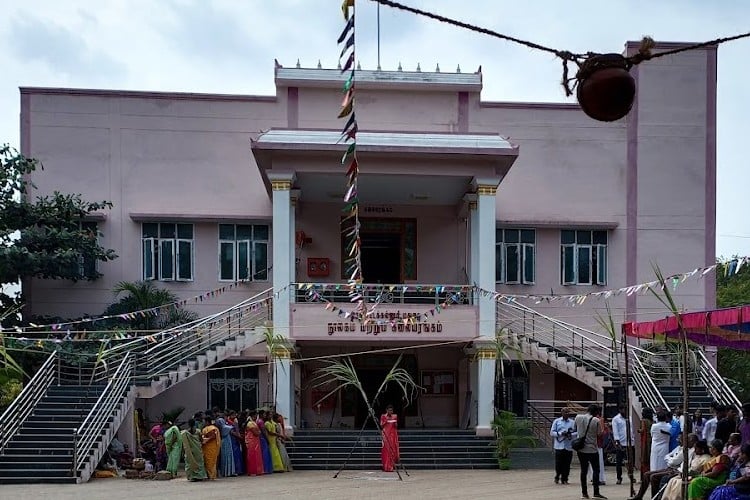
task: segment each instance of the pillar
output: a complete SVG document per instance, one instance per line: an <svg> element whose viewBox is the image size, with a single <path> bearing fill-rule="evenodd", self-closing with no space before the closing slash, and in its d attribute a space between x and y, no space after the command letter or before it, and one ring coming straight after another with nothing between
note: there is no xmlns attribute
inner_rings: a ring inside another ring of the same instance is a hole
<svg viewBox="0 0 750 500"><path fill-rule="evenodd" d="M471 212L471 230L472 258L476 265L472 267L472 280L483 292L478 293L475 301L478 305L478 340L474 342L476 362L476 394L477 414L476 431L477 435L492 435L491 422L494 417L494 408L496 357L496 305L494 296L496 259L495 244L496 218L496 194L499 178L475 178L472 185L476 191L476 210Z"/></svg>
<svg viewBox="0 0 750 500"><path fill-rule="evenodd" d="M496 372L497 350L495 344L479 344L476 350L476 367L475 371L477 383L477 410L476 408L477 421L475 430L478 436L489 436L493 435L493 431L491 427L491 423L494 418L494 393L496 377Z"/></svg>
<svg viewBox="0 0 750 500"><path fill-rule="evenodd" d="M290 265L294 257L293 220L293 214L291 202L291 188L294 178L294 174L275 174L270 176L272 188L272 255L273 259L272 278L274 296L273 315L273 324L274 332L285 337L290 337L290 298L294 292L291 286L292 281L292 269Z"/></svg>
<svg viewBox="0 0 750 500"><path fill-rule="evenodd" d="M276 350L274 354L275 366L274 378L276 386L276 411L284 416L287 435L292 435L295 426L296 415L293 372L294 366L291 361L292 347L291 345Z"/></svg>
<svg viewBox="0 0 750 500"><path fill-rule="evenodd" d="M273 332L286 338L290 338L291 314L291 301L295 291L292 285L295 253L294 248L294 213L292 203L292 186L294 179L294 173L278 173L269 175L272 188L272 241L273 247L272 252L273 260L272 279L274 296L273 313ZM277 348L272 354L274 361L275 404L277 411L285 417L287 426L291 433L294 423L294 387L293 383L290 345Z"/></svg>

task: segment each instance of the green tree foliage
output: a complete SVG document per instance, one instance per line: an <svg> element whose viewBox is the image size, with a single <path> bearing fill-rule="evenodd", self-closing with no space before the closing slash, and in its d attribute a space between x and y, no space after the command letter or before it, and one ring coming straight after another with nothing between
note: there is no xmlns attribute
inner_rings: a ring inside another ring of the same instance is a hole
<svg viewBox="0 0 750 500"><path fill-rule="evenodd" d="M149 309L176 303L181 299L172 291L155 286L152 281L137 281L135 282L118 282L113 289L115 297L120 297L118 301L108 306L103 315L116 315ZM186 309L173 307L166 307L157 315L150 314L138 315L132 319L110 320L111 328L123 328L146 331L153 330L161 330L193 321L199 318L195 312Z"/></svg>
<svg viewBox="0 0 750 500"><path fill-rule="evenodd" d="M741 401L750 401L750 352L724 348L720 348L718 354L718 370L738 396ZM741 267L740 271L729 276L726 270L728 264L720 264L716 269L717 277L717 307L724 308L750 304L750 266Z"/></svg>
<svg viewBox="0 0 750 500"><path fill-rule="evenodd" d="M23 156L9 146L0 146L0 285L17 283L24 278L65 279L74 281L83 280L94 280L101 276L93 265L82 274L81 267L83 262L109 261L117 257L113 249L106 249L99 245L96 233L84 223L89 214L112 207L108 201L90 202L83 200L79 194L65 194L56 191L51 195L33 197L34 186L27 178L41 165L37 160ZM6 310L18 300L0 292L0 311Z"/></svg>

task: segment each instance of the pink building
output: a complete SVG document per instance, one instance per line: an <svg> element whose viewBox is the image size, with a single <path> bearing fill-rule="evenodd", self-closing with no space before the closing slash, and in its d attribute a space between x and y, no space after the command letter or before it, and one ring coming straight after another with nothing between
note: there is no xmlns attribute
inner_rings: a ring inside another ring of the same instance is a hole
<svg viewBox="0 0 750 500"><path fill-rule="evenodd" d="M359 426L366 415L354 396L346 393L317 405L321 393L307 384L318 365L310 357L414 346L407 350L352 357L369 391L401 353L405 367L427 388L415 403L400 409L407 427L475 427L480 435L488 432L494 404L525 414L528 400L597 400L609 381L588 364L580 367L533 344L522 361L508 362L504 390L495 387L496 352L492 342L498 330L533 336L578 327L597 330L594 314L605 302L592 299L573 307L563 301L521 302L546 316L526 331L522 310L501 311L492 295L474 293L470 285L507 294L577 294L613 289L654 279L651 264L658 263L666 274L686 271L715 261L716 48L712 47L659 59L632 69L638 85L637 102L627 119L607 124L590 120L574 105L482 101L482 73L357 71L362 252L366 296L376 307L379 323L365 328L344 318L352 308L343 286L341 220L345 180L340 161L344 147L337 142L343 123L337 119L342 79L337 69L275 68L276 96L255 96L37 88L21 88L22 151L46 165L33 179L42 193L54 190L82 193L86 199L113 201L114 208L96 218L103 245L116 250L120 258L99 267L104 277L95 282L33 281L24 284L32 313L70 317L100 313L113 299L110 289L118 282L151 279L187 298L242 280L241 285L190 307L206 316L272 287L274 330L292 342L297 363L283 356L276 371L278 407L292 426ZM256 345L223 362L225 370L201 370L171 388L141 392L138 404L153 416L180 404L192 412L215 405L243 408L267 402L265 368L234 366L267 356L264 347ZM618 319L645 320L667 315L651 296L620 294L609 299ZM710 278L685 283L675 292L680 305L691 311L714 307L714 281ZM402 406L401 398L391 391L377 403ZM398 319L413 314L425 315L422 321L406 327ZM579 355L592 362L601 354L587 344Z"/></svg>

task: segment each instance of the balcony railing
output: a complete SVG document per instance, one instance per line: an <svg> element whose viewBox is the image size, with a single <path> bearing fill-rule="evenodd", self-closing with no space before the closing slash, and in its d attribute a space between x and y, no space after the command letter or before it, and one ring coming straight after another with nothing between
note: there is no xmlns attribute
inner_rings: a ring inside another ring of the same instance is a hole
<svg viewBox="0 0 750 500"><path fill-rule="evenodd" d="M445 303L470 305L474 304L475 296L474 287L466 285L415 284L362 284L355 287L355 293L362 296L367 303L439 305ZM299 303L310 302L322 302L351 303L352 291L349 284L343 283L294 283L295 300Z"/></svg>

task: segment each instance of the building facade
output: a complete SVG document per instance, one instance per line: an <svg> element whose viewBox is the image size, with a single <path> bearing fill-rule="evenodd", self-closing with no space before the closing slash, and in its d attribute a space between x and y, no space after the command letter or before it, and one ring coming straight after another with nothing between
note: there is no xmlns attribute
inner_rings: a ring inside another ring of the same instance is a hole
<svg viewBox="0 0 750 500"><path fill-rule="evenodd" d="M33 175L40 194L57 190L113 201L113 209L94 216L103 246L115 249L120 257L99 267L104 277L92 282L30 280L23 284L31 313L68 317L100 314L114 299L111 290L118 281L152 280L186 298L227 286L223 292L188 306L204 316L273 287L273 331L289 339L295 359L281 358L276 369L277 396L265 391L269 371L249 362L267 357L262 345L139 403L153 417L178 405L190 412L216 405L241 409L275 401L293 426L354 427L363 424L367 414L355 394L344 391L321 401L327 390L309 384L325 356L350 354L365 387L373 392L397 358L425 389L408 405L391 387L376 405L395 404L409 427L472 426L487 434L495 404L524 414L529 400L596 400L598 387L538 362L497 360L492 340L503 325L496 315L496 296L476 290L521 295L568 295L607 290L653 280L652 262L668 275L715 262L716 47L709 47L642 64L632 69L639 90L629 117L611 124L591 121L574 105L482 101L482 73L358 71L356 79L363 290L376 320L366 326L349 320L350 304L343 265L342 213L345 182L338 119L342 80L338 70L275 67L276 96L254 96L36 88L21 88L21 151L42 161L46 169ZM596 330L595 312L605 305L593 299L575 306L559 301L530 301L528 305L549 316ZM653 298L637 294L618 294L609 299L618 320L644 320L667 315ZM694 311L714 306L714 282L710 276L683 284L675 293L681 307ZM508 366L499 391L494 368L499 361Z"/></svg>

